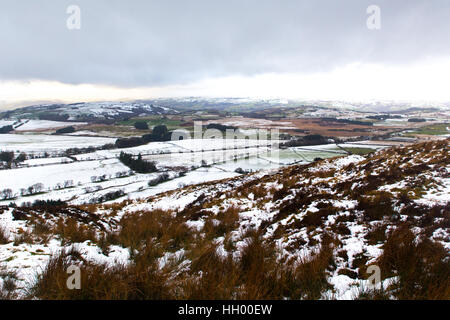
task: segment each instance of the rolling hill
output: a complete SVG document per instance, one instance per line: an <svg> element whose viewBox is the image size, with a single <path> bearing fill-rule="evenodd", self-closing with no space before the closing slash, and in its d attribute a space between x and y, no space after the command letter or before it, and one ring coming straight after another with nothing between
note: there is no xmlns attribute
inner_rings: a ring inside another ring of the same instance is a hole
<svg viewBox="0 0 450 320"><path fill-rule="evenodd" d="M186 187L144 199L97 205L70 206L59 202L39 203L21 207L8 206L1 209L0 260L10 282L8 291L3 280L3 295L50 299L371 299L448 299L450 295L450 158L448 154L450 139L381 150L365 156L352 155L317 161L306 165L297 165ZM69 290L64 286L68 267L74 264L82 269L82 290ZM373 283L370 276L380 271L380 281ZM41 265L42 271L39 276L30 270Z"/></svg>

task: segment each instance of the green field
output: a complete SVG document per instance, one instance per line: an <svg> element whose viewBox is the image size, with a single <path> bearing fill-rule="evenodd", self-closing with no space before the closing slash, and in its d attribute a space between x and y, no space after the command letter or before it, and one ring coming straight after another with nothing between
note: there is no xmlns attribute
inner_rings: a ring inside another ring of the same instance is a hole
<svg viewBox="0 0 450 320"><path fill-rule="evenodd" d="M450 124L436 124L434 125L424 126L424 127L417 129L413 132L409 133L408 135L420 134L431 135L443 135L450 134L450 132L445 128L450 127Z"/></svg>

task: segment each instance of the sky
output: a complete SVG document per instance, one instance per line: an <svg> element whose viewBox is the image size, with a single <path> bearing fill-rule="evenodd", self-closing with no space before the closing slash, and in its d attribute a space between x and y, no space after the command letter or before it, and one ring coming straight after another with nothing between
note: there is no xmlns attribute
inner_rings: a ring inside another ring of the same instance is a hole
<svg viewBox="0 0 450 320"><path fill-rule="evenodd" d="M271 97L334 100L397 100L450 101L450 40L450 2L446 0L229 0L132 0L128 1L114 0L0 0L0 108L4 109L39 102L61 101L66 102L108 100L127 100L163 97L200 96L209 97ZM74 4L79 11L72 11Z"/></svg>

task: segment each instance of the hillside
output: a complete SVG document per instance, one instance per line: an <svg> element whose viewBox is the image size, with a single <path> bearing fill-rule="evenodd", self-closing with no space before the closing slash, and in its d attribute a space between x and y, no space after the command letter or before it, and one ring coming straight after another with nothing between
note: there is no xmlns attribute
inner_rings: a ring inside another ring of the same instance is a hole
<svg viewBox="0 0 450 320"><path fill-rule="evenodd" d="M109 120L121 120L139 116L168 114L177 112L162 106L150 104L145 102L81 102L70 104L54 104L30 106L0 113L0 119L33 119L59 121L76 121L95 122Z"/></svg>
<svg viewBox="0 0 450 320"><path fill-rule="evenodd" d="M353 155L318 161L307 165L296 165L183 188L140 200L130 200L117 204L71 206L59 201L37 203L18 208L13 206L0 208L0 272L3 297L59 299L368 299L450 299L450 158L448 154L450 139L373 152L366 157ZM73 264L81 266L82 290L68 290L65 286L68 266ZM382 283L371 289L368 279L372 264L380 268Z"/></svg>

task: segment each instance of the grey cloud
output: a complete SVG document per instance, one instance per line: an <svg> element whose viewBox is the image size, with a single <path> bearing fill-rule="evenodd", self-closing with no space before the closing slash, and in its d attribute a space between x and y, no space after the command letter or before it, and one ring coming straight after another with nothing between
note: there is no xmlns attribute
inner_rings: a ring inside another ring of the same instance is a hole
<svg viewBox="0 0 450 320"><path fill-rule="evenodd" d="M7 80L43 79L74 83L97 83L127 86L149 86L186 83L208 77L236 75L251 75L269 72L307 72L324 71L353 62L377 62L387 64L404 64L426 57L449 56L450 44L447 38L450 33L450 5L447 0L339 0L269 0L161 0L157 1L83 0L76 1L46 0L0 0L0 79ZM371 3L381 7L382 27L378 32L366 29L366 9ZM71 4L80 5L82 20L81 30L69 31L66 27L66 7Z"/></svg>

